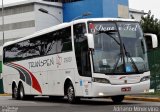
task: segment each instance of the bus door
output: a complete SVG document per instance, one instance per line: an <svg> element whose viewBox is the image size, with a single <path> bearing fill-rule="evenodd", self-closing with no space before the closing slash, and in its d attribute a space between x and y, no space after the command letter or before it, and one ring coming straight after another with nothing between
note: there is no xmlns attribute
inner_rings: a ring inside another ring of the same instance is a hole
<svg viewBox="0 0 160 112"><path fill-rule="evenodd" d="M92 84L91 81L92 78L91 73L91 67L88 48L88 44L87 39L85 35L86 31L86 24L84 23L81 23L74 25L73 30L74 28L74 44L75 50L76 62L77 66L78 76L75 76L75 81L79 84L76 84L76 86L81 88L82 95L87 97L91 95Z"/></svg>

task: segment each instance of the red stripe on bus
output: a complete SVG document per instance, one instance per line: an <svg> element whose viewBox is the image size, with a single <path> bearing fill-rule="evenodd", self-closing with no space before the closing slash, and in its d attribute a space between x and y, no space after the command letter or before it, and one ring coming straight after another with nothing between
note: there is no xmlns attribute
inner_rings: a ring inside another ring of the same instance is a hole
<svg viewBox="0 0 160 112"><path fill-rule="evenodd" d="M35 77L29 70L22 66L14 63L11 63L18 66L24 69L24 70L28 72L31 77L32 81L32 87L38 91L38 92L42 93L42 90L38 81Z"/></svg>

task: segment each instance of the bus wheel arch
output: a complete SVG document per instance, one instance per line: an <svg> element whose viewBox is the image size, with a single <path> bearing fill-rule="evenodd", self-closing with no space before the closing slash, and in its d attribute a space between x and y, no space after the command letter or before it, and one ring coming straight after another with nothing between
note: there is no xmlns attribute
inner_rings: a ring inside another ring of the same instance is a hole
<svg viewBox="0 0 160 112"><path fill-rule="evenodd" d="M64 86L64 95L67 95L67 88L69 84L72 84L72 82L68 77L65 81Z"/></svg>
<svg viewBox="0 0 160 112"><path fill-rule="evenodd" d="M68 96L67 97L68 102L71 103L76 103L81 99L75 96L75 91L72 81L70 79L66 79L65 83L64 84L64 95Z"/></svg>

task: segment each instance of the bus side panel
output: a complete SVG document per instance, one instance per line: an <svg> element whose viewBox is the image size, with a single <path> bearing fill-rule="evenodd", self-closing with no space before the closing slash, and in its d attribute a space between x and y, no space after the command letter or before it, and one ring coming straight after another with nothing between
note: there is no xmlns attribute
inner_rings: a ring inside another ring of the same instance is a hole
<svg viewBox="0 0 160 112"><path fill-rule="evenodd" d="M72 68L67 68L69 69L64 69L60 71L61 73L63 78L60 79L60 80L62 84L58 87L60 87L59 91L64 94L64 84L66 80L66 79L70 79L74 87L75 87L75 82L74 78L75 74L74 73L74 69Z"/></svg>
<svg viewBox="0 0 160 112"><path fill-rule="evenodd" d="M57 76L58 75L56 71L53 70L51 71L52 70L48 71L47 75L48 73L47 77L48 75L48 94L51 95L56 95L57 89L56 91L57 82L56 84L57 80L56 78Z"/></svg>
<svg viewBox="0 0 160 112"><path fill-rule="evenodd" d="M41 73L40 74L42 79L38 81L41 82L42 82L41 89L42 87L42 94L47 95L49 91L48 90L48 76L47 71L41 71ZM40 84L41 84L41 83L40 82Z"/></svg>
<svg viewBox="0 0 160 112"><path fill-rule="evenodd" d="M44 83L43 82L43 74L40 72L33 72L34 75L39 83L42 90L42 95L43 93L43 89L42 88ZM41 93L36 90L32 87L31 90L31 94L36 95L41 95Z"/></svg>
<svg viewBox="0 0 160 112"><path fill-rule="evenodd" d="M78 96L83 96L83 90L82 92L83 86L82 88L83 84L82 86L82 80L78 72L77 67L75 70L74 68L74 72L75 76L74 74L75 83L76 81L74 88L75 86L75 95Z"/></svg>
<svg viewBox="0 0 160 112"><path fill-rule="evenodd" d="M64 94L64 84L67 78L71 80L73 85L74 85L75 81L74 80L74 71L75 65L73 56L73 52L68 52L66 53L62 53L54 55L55 63L55 65L50 68L50 71L49 69L47 73L48 79L48 94L51 95L63 96Z"/></svg>
<svg viewBox="0 0 160 112"><path fill-rule="evenodd" d="M12 86L13 80L15 82L18 87L19 78L20 76L19 77L19 72L12 68L5 65L3 67L3 80L4 92L7 93L11 94L12 92Z"/></svg>
<svg viewBox="0 0 160 112"><path fill-rule="evenodd" d="M61 69L63 70L52 71L48 71L48 94L51 95L63 96L64 94L64 84L66 79L70 79L74 86L76 90L77 90L74 79L74 75L75 75L74 73L74 69L63 69L65 70ZM79 88L77 93L80 93Z"/></svg>
<svg viewBox="0 0 160 112"><path fill-rule="evenodd" d="M5 64L4 69L4 73L3 71L4 75L4 78L6 74L7 75L6 79L3 80L7 80L7 83L10 87L5 86L7 87L5 88L10 88L9 93L13 92L12 91L12 84L14 80L16 83L17 88L20 81L24 84L23 85L25 93L26 94L30 94L31 92L31 86L25 82L28 82L28 80L26 76L23 72L21 73L19 72L23 71L19 68L18 69L14 69L18 67L17 66L16 64L12 64L12 66L7 66L9 65L6 66ZM24 78L24 80L21 79L20 76L23 76ZM4 82L5 84L6 82L6 81Z"/></svg>
<svg viewBox="0 0 160 112"><path fill-rule="evenodd" d="M9 75L5 75L4 74L3 79L4 93L12 94L12 85L13 81L15 81L17 86L17 81L14 80L15 76L16 78L17 76L13 74L7 74Z"/></svg>
<svg viewBox="0 0 160 112"><path fill-rule="evenodd" d="M61 96L64 95L64 91L63 87L64 83L64 74L63 69L58 69L56 72L55 76L57 77L54 77L56 81L55 84L56 82L55 90L56 90L54 94L57 95Z"/></svg>

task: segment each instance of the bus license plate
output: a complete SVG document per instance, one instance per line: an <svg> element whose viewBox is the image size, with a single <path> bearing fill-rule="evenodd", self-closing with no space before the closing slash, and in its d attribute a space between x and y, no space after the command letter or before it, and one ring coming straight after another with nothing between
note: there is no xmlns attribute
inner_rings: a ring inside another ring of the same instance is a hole
<svg viewBox="0 0 160 112"><path fill-rule="evenodd" d="M122 93L123 92L126 92L131 91L131 87L125 87L121 88Z"/></svg>

